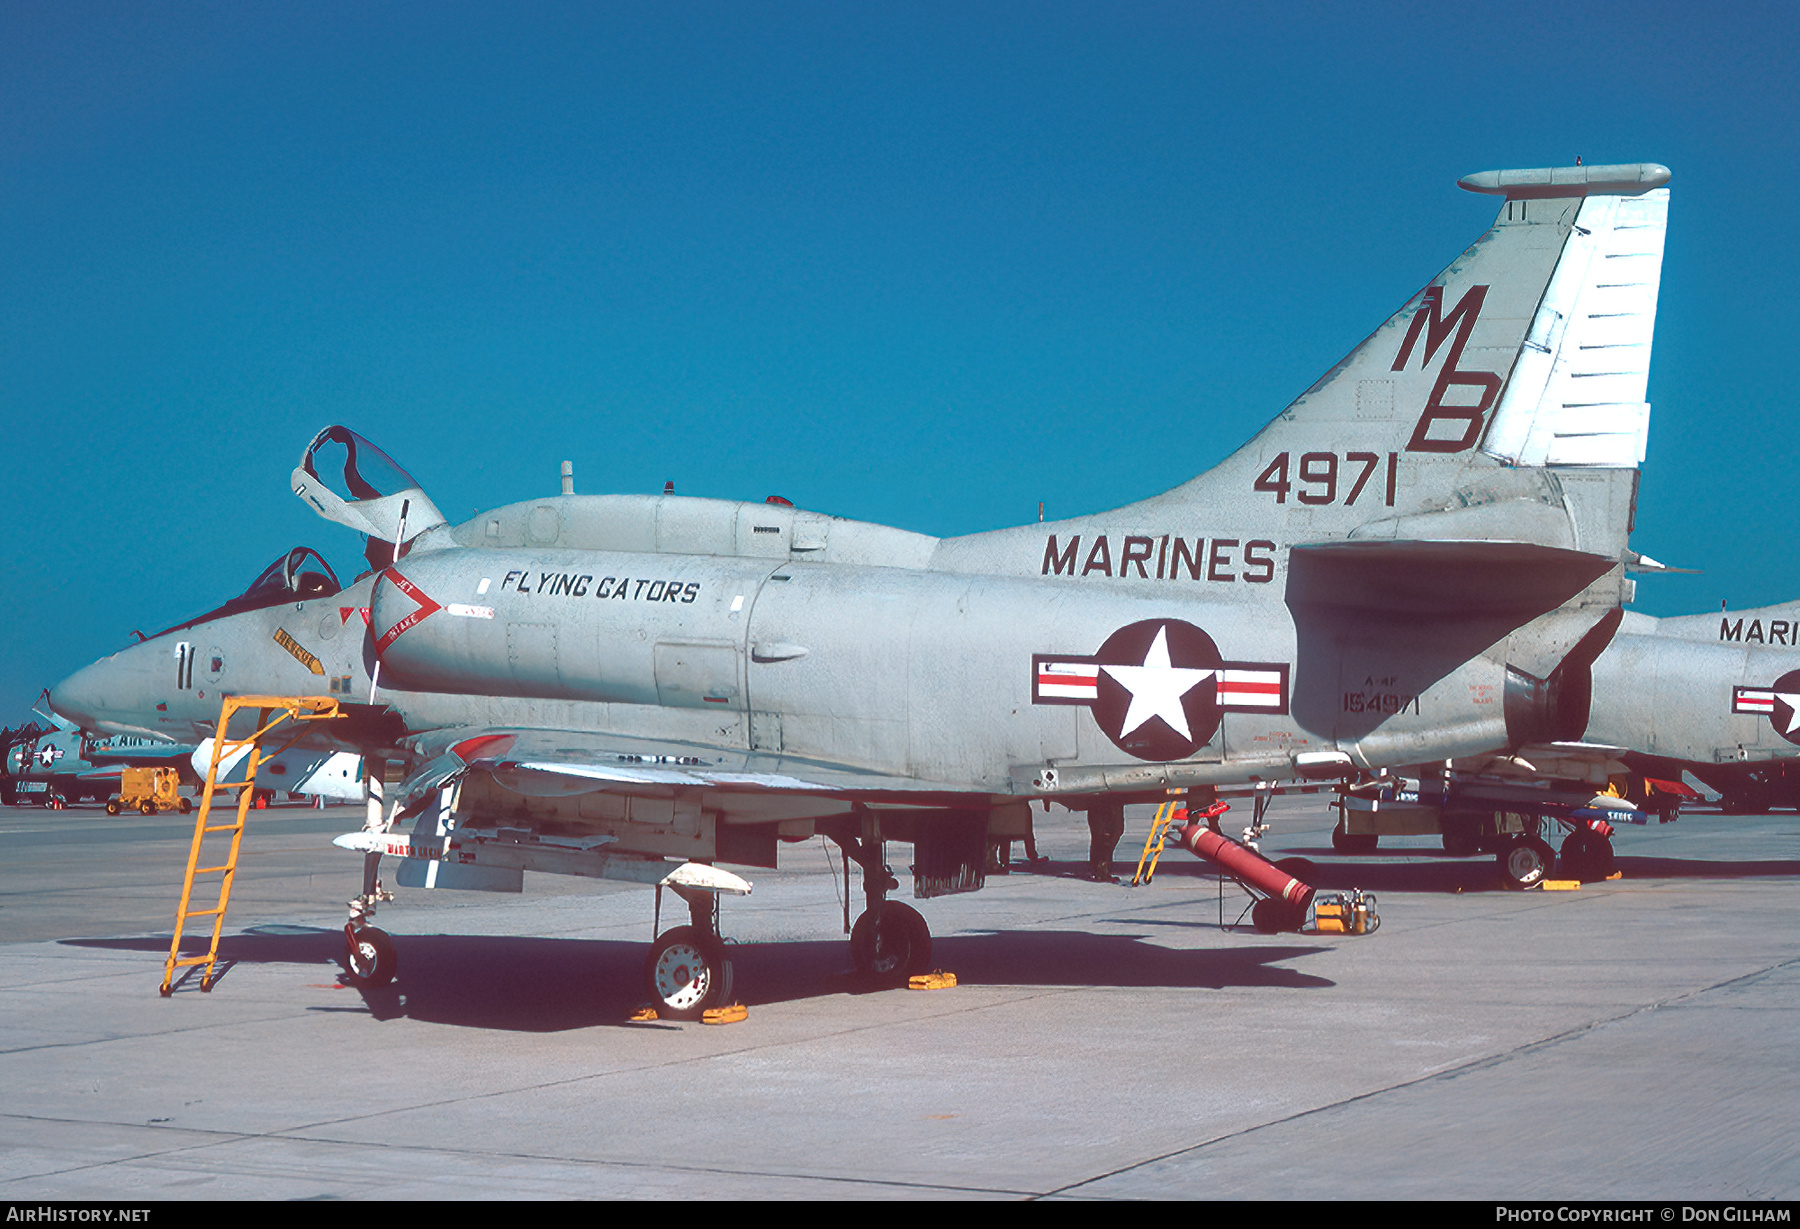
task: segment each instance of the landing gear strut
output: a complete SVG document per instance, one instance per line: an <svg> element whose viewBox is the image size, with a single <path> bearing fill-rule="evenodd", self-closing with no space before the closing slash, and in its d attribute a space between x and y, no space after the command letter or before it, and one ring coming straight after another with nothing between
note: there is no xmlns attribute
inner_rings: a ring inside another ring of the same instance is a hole
<svg viewBox="0 0 1800 1229"><path fill-rule="evenodd" d="M363 892L349 903L349 918L344 928L346 947L344 962L348 980L359 987L372 990L392 983L397 971L397 957L391 937L385 931L368 924L382 901L393 901L393 893L383 888L379 876L380 852L369 852L364 855Z"/></svg>

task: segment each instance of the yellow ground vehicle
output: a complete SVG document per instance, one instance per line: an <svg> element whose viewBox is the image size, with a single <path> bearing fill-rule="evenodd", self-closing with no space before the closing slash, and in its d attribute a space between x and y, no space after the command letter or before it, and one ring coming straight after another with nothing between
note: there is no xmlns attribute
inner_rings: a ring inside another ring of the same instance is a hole
<svg viewBox="0 0 1800 1229"><path fill-rule="evenodd" d="M154 815L160 810L176 809L185 814L192 810L192 800L178 793L179 775L174 768L126 768L122 770L120 795L107 801L106 811L115 816L125 809L134 809L145 815Z"/></svg>

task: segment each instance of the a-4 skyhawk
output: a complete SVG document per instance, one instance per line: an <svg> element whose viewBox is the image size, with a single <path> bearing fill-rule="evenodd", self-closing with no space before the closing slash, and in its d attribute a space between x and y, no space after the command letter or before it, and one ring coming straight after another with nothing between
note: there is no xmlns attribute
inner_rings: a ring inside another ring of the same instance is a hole
<svg viewBox="0 0 1800 1229"><path fill-rule="evenodd" d="M859 968L900 974L928 967L930 934L916 910L888 901L887 841L909 841L920 896L980 887L988 841L1021 834L1034 801L1105 813L1181 790L1301 777L1327 779L1562 740L1585 724L1586 679L1630 592L1628 538L1649 419L1645 398L1667 205L1665 167L1633 164L1484 173L1461 184L1502 199L1495 225L1252 439L1217 466L1163 495L1090 516L944 539L768 504L653 495L530 498L452 526L407 473L354 431L329 427L307 447L292 488L324 517L368 534L372 572L347 586L303 570L279 601L184 627L96 663L55 689L53 704L92 730L148 730L189 741L212 734L222 693L332 696L354 711L337 740L368 758L374 805L368 830L340 841L366 854L364 888L349 925L351 970L373 982L393 975L392 943L370 926L382 855L403 855L399 881L516 888L522 868L668 884L690 902L693 923L661 936L647 980L661 1011L694 1015L726 991L715 894L749 887L713 862L772 867L779 842L825 834L861 866L868 905L850 937Z"/></svg>

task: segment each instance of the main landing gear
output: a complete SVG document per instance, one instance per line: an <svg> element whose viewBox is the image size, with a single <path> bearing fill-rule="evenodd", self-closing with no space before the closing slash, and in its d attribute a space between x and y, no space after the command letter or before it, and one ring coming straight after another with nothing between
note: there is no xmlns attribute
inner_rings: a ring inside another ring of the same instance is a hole
<svg viewBox="0 0 1800 1229"><path fill-rule="evenodd" d="M845 834L832 836L848 857L861 867L866 906L849 931L852 962L858 975L880 986L904 986L913 975L931 972L932 938L927 922L919 912L906 904L888 901L887 894L900 886L885 860L885 842L878 836L856 837Z"/></svg>
<svg viewBox="0 0 1800 1229"><path fill-rule="evenodd" d="M645 959L645 987L658 1018L689 1021L701 1019L708 1009L718 1007L729 1001L733 970L717 931L717 895L711 892L671 884L669 888L689 904L691 925L674 927L657 937ZM658 913L662 888L658 887Z"/></svg>
<svg viewBox="0 0 1800 1229"><path fill-rule="evenodd" d="M1608 879L1615 871L1615 861L1612 843L1607 836L1587 826L1576 826L1565 839L1560 850L1560 863L1562 872L1565 876L1585 882L1594 882Z"/></svg>
<svg viewBox="0 0 1800 1229"><path fill-rule="evenodd" d="M913 975L930 970L932 939L927 922L918 911L903 903L878 902L860 914L850 935L852 959L857 972L884 984L902 984Z"/></svg>
<svg viewBox="0 0 1800 1229"><path fill-rule="evenodd" d="M1548 843L1534 835L1521 834L1512 838L1503 845L1497 853L1497 861L1504 887L1515 890L1522 890L1538 886L1550 873L1555 861L1555 855Z"/></svg>

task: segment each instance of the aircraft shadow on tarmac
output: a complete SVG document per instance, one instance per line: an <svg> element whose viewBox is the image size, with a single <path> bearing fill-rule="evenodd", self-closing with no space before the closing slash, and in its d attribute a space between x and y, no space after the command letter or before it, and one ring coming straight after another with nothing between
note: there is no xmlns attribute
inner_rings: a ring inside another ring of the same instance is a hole
<svg viewBox="0 0 1800 1229"><path fill-rule="evenodd" d="M310 1011L361 1013L457 1026L527 1032L548 1032L624 1023L643 1001L644 943L523 937L395 934L400 975L389 987L359 991L361 998L315 1005ZM1123 987L1321 989L1336 983L1276 965L1326 949L1318 946L1257 944L1204 950L1174 950L1143 942L1133 935L1033 930L942 937L934 943L933 965L955 972L962 986L1118 986ZM736 999L748 1007L877 989L850 972L847 942L838 940L731 944ZM335 976L343 942L341 931L279 927L228 936L221 943L217 994L231 993L231 965L271 963L329 965ZM64 939L71 946L166 954L168 938ZM160 969L146 964L145 994L154 999ZM179 994L197 993L197 974L176 985Z"/></svg>

